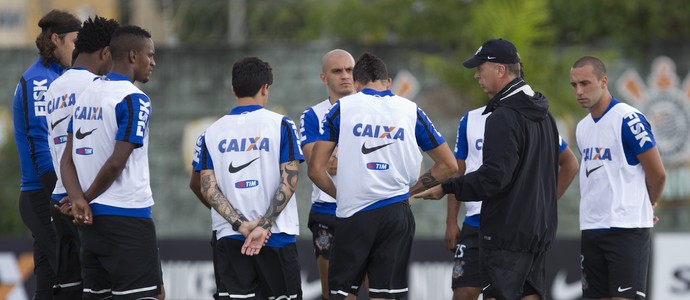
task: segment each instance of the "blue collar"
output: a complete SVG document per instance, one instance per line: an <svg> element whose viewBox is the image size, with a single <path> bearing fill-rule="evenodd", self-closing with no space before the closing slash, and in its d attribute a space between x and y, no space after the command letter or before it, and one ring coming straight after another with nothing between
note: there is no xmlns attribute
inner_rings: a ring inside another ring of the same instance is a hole
<svg viewBox="0 0 690 300"><path fill-rule="evenodd" d="M111 73L106 74L106 78L109 80L114 81L122 80L120 81L127 81L132 82L129 77L126 76L121 74L115 73L109 72Z"/></svg>
<svg viewBox="0 0 690 300"><path fill-rule="evenodd" d="M368 88L364 88L361 92L364 94L369 95L381 97L390 96L394 96L394 94L389 90L379 91L372 89Z"/></svg>
<svg viewBox="0 0 690 300"><path fill-rule="evenodd" d="M69 69L76 70L84 70L88 71L86 68L82 67L73 67Z"/></svg>
<svg viewBox="0 0 690 300"><path fill-rule="evenodd" d="M245 106L238 106L233 108L228 114L231 115L240 115L240 114L252 112L263 108L262 106L258 105L247 105Z"/></svg>
<svg viewBox="0 0 690 300"><path fill-rule="evenodd" d="M612 96L612 99L609 105L606 109L604 113L603 113L601 117L597 118L593 118L593 119L595 123L602 119L611 108L617 104L621 102Z"/></svg>

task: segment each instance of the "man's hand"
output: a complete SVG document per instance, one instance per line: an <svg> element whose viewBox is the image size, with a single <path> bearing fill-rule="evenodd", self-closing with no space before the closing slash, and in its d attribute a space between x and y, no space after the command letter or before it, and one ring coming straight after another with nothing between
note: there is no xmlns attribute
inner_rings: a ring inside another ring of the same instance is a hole
<svg viewBox="0 0 690 300"><path fill-rule="evenodd" d="M91 225L93 222L93 218L91 209L87 201L82 198L72 200L72 214L74 217L74 223L77 225Z"/></svg>
<svg viewBox="0 0 690 300"><path fill-rule="evenodd" d="M442 198L445 195L442 190L441 185L437 185L424 191L420 193L413 195L413 198L419 198L427 200L427 199L434 200L438 200Z"/></svg>
<svg viewBox="0 0 690 300"><path fill-rule="evenodd" d="M246 240L241 249L241 253L249 256L258 255L261 249L266 243L270 235L270 231L258 226L257 226L246 236Z"/></svg>
<svg viewBox="0 0 690 300"><path fill-rule="evenodd" d="M64 197L56 204L54 204L54 208L58 210L61 214L72 217L72 211L71 202L69 201L69 197L67 196L68 197Z"/></svg>
<svg viewBox="0 0 690 300"><path fill-rule="evenodd" d="M659 222L660 218L658 216L654 215L653 218L653 225L655 225ZM657 206L657 202L656 202L652 205L653 211Z"/></svg>
<svg viewBox="0 0 690 300"><path fill-rule="evenodd" d="M246 221L241 224L238 230L245 238L252 232L257 225L260 219L255 219L257 220L250 221Z"/></svg>
<svg viewBox="0 0 690 300"><path fill-rule="evenodd" d="M338 161L337 154L338 148L336 147L328 161L327 166L327 173L332 176L335 176L337 173L337 169Z"/></svg>
<svg viewBox="0 0 690 300"><path fill-rule="evenodd" d="M446 246L449 251L454 252L456 248L457 244L458 237L460 232L460 229L456 222L455 224L447 224L446 229L444 240Z"/></svg>

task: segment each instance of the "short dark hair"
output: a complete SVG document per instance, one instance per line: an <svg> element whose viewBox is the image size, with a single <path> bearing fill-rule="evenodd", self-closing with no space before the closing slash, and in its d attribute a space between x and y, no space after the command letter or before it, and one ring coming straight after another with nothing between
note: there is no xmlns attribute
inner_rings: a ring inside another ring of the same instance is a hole
<svg viewBox="0 0 690 300"><path fill-rule="evenodd" d="M55 53L56 45L52 44L51 37L54 32L62 39L64 39L65 35L70 32L74 32L79 30L81 26L81 21L75 16L67 11L57 10L53 9L39 20L38 25L41 29L41 33L37 37L35 43L39 51L44 66L48 66L49 62L56 60Z"/></svg>
<svg viewBox="0 0 690 300"><path fill-rule="evenodd" d="M584 56L576 61L571 68L578 68L583 67L590 64L593 68L593 72L597 79L600 79L607 74L606 68L603 62L598 58L591 56Z"/></svg>
<svg viewBox="0 0 690 300"><path fill-rule="evenodd" d="M126 58L130 50L139 50L143 45L143 40L151 38L151 34L146 30L140 27L132 25L119 27L113 34L110 43L110 50L113 61L117 60L121 60Z"/></svg>
<svg viewBox="0 0 690 300"><path fill-rule="evenodd" d="M366 52L360 56L353 69L353 80L358 82L362 84L366 84L370 82L381 80L385 80L389 79L387 68L384 62L378 57L370 53Z"/></svg>
<svg viewBox="0 0 690 300"><path fill-rule="evenodd" d="M266 84L271 85L273 81L272 67L269 64L256 57L247 57L234 62L232 70L232 85L235 95L239 98L255 96L263 85Z"/></svg>
<svg viewBox="0 0 690 300"><path fill-rule="evenodd" d="M83 53L92 53L109 46L113 34L119 26L118 22L112 19L107 19L103 17L95 16L92 20L90 17L84 22L82 27L79 31L77 39L75 43L75 50L76 54Z"/></svg>

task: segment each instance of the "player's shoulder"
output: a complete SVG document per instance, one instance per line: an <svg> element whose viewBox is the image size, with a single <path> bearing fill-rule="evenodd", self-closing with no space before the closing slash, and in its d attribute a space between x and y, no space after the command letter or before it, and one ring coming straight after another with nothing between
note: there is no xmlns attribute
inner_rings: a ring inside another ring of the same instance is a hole
<svg viewBox="0 0 690 300"><path fill-rule="evenodd" d="M622 118L626 116L631 113L643 114L638 110L638 109L626 103L620 102L619 102L611 108L610 112L612 112L618 116L618 117Z"/></svg>

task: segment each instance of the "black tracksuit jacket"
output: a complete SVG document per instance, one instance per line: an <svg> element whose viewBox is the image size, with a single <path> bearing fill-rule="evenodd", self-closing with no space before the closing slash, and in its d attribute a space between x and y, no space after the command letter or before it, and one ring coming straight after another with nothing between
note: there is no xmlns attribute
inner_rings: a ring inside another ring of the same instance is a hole
<svg viewBox="0 0 690 300"><path fill-rule="evenodd" d="M553 118L549 112L547 98L536 91L531 97L523 91L531 92L531 88L518 77L490 100L484 113L492 112L486 121L483 150L483 164L478 170L459 177L452 178L443 184L444 193L454 193L458 201L472 201L483 200L481 211L480 228L480 246L489 249L501 249L524 252L540 252L548 249L555 235L557 226L557 199L556 195L558 166L559 140L557 128Z"/></svg>

